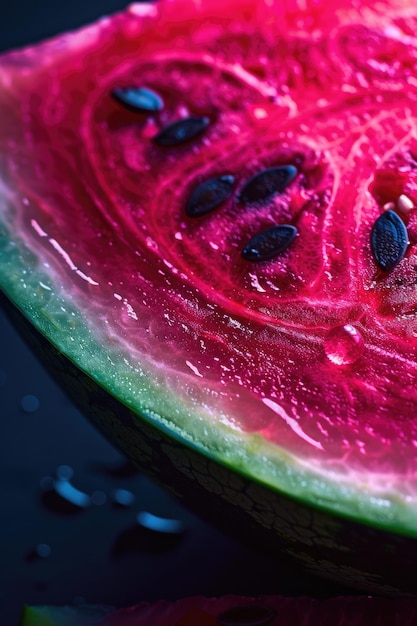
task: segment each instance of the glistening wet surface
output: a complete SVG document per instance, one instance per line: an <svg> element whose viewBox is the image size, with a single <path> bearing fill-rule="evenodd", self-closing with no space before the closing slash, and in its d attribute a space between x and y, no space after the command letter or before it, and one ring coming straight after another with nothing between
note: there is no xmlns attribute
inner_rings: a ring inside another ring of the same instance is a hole
<svg viewBox="0 0 417 626"><path fill-rule="evenodd" d="M16 626L23 604L106 603L122 606L145 600L174 599L193 594L220 595L228 593L255 594L275 593L296 595L305 594L323 596L336 595L344 590L304 575L293 566L268 559L226 537L197 518L139 473L87 423L41 368L0 312L0 511L0 620L2 624ZM0 10L0 47L4 49L22 45L92 21L101 15L125 8L125 0L93 0L60 5L49 0L39 0L35 3L2 3ZM142 522L159 520L160 528L164 520L176 521L184 533L165 534L144 527ZM26 16L22 20L22 6Z"/></svg>
<svg viewBox="0 0 417 626"><path fill-rule="evenodd" d="M82 601L126 606L143 600L176 599L193 594L216 595L235 593L250 595L272 593L328 596L345 591L301 573L295 566L277 562L243 546L209 526L185 509L172 497L135 470L87 421L69 402L28 350L4 316L0 312L0 370L1 374L0 465L1 501L0 568L0 615L5 625L16 626L23 604L70 604ZM37 411L22 411L22 398L38 398Z"/></svg>

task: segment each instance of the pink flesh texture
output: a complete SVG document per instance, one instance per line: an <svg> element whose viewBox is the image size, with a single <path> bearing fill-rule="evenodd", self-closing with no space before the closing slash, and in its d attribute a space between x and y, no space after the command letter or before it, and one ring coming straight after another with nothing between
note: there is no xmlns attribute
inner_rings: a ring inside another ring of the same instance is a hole
<svg viewBox="0 0 417 626"><path fill-rule="evenodd" d="M80 310L88 314L100 342L121 343L139 360L144 353L165 376L166 385L180 395L184 385L214 414L226 414L234 428L259 434L314 465L343 472L393 474L404 489L414 491L417 450L417 330L416 251L412 240L405 257L390 274L379 273L370 249L370 231L384 204L404 193L417 202L416 118L417 16L398 3L377 16L368 8L349 9L349 3L312 5L307 11L284 14L278 2L269 7L262 2L202 2L200 7L180 0L140 6L83 30L36 47L2 56L0 67L0 160L7 186L14 190L15 228L25 245L50 266L48 271ZM198 183L215 175L234 174L236 194L248 178L264 167L297 162L301 172L285 192L260 209L242 206L233 198L211 214L195 221L184 216L185 201ZM239 251L256 232L275 223L296 223L299 232L289 249L273 261L252 264L242 259ZM150 138L165 125L189 114L209 116L209 131L188 145L167 149L155 145ZM152 88L165 99L163 112L143 116L125 110L109 96L114 87L138 84ZM326 338L334 328L351 323L365 341L352 364L336 365L326 355Z"/></svg>
<svg viewBox="0 0 417 626"><path fill-rule="evenodd" d="M411 626L416 618L417 609L415 601L411 599L388 599L371 597L353 596L338 597L322 600L305 597L292 598L277 596L243 597L230 595L218 598L205 598L197 596L183 599L175 602L161 601L150 605L145 603L119 610L100 621L100 626L173 626L217 626L228 623L242 626L246 623L261 626L291 626L295 624L306 626L334 625L346 623L346 618L351 626L363 626L379 623L383 615L384 623L400 623L404 626ZM251 610L259 610L258 615L266 616L268 610L272 612L268 620L258 620L242 617ZM235 612L235 623L229 611L241 609L239 622ZM226 621L229 616L230 623Z"/></svg>
<svg viewBox="0 0 417 626"><path fill-rule="evenodd" d="M174 601L161 600L152 604L145 602L133 606L112 611L108 615L93 621L98 626L218 626L222 625L249 626L291 626L300 624L304 626L339 625L347 623L351 626L368 626L372 624L401 624L401 626L411 626L415 624L417 613L417 604L415 599L399 598L399 599L368 596L343 596L326 599L318 599L306 597L262 596L255 597L247 596L228 595L221 597L211 597L193 596ZM84 611L88 612L88 606L81 608L81 616L76 615L75 607L37 607L26 609L21 626L31 623L32 614L40 620L44 614L49 624L84 624Z"/></svg>

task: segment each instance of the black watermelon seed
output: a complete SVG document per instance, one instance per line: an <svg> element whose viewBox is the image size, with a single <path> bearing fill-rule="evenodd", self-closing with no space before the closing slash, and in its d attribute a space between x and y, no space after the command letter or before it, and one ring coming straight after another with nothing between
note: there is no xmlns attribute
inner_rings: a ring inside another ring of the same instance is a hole
<svg viewBox="0 0 417 626"><path fill-rule="evenodd" d="M119 87L112 90L111 94L114 99L125 107L133 111L144 113L157 112L163 109L164 103L161 97L156 93L150 89L142 87Z"/></svg>
<svg viewBox="0 0 417 626"><path fill-rule="evenodd" d="M406 226L399 216L393 210L387 210L377 219L373 226L371 233L371 249L376 262L381 269L385 271L391 271L401 260L404 256L409 242Z"/></svg>
<svg viewBox="0 0 417 626"><path fill-rule="evenodd" d="M190 217L199 217L204 215L213 210L219 206L231 196L235 179L232 175L226 175L210 179L200 184L192 193L186 205L186 214Z"/></svg>
<svg viewBox="0 0 417 626"><path fill-rule="evenodd" d="M266 626L276 615L275 611L270 607L263 605L249 604L247 605L241 605L228 609L217 616L217 623L221 626Z"/></svg>
<svg viewBox="0 0 417 626"><path fill-rule="evenodd" d="M169 125L162 129L152 140L157 144L166 147L172 147L180 145L193 139L202 133L208 126L210 121L207 117L190 116L192 117L184 118Z"/></svg>
<svg viewBox="0 0 417 626"><path fill-rule="evenodd" d="M246 205L261 205L266 203L275 195L282 193L294 179L298 172L297 168L292 165L285 165L266 169L259 172L249 179L242 188L239 194L239 201Z"/></svg>
<svg viewBox="0 0 417 626"><path fill-rule="evenodd" d="M246 260L254 262L268 260L273 258L287 249L297 233L296 226L286 225L279 225L269 228L258 233L248 242L242 251L241 255Z"/></svg>

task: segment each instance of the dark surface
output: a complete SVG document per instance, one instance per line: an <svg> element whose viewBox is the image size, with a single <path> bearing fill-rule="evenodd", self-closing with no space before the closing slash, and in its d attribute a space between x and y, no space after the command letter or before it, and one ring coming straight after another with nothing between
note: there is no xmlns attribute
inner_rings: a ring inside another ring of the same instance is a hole
<svg viewBox="0 0 417 626"><path fill-rule="evenodd" d="M342 591L244 547L210 527L186 510L170 496L140 474L117 470L125 468L125 459L94 430L69 402L32 355L0 312L0 623L5 626L16 626L23 604L61 604L81 601L127 605L143 600L172 599L194 594L217 595L228 593L255 594L266 593L327 595ZM2 3L0 10L0 48L5 49L19 46L82 24L123 7L123 2L81 0L60 4L40 0L31 4L16 0L12 3ZM70 466L74 472L70 484L96 501L82 508L66 503L55 493L46 489L53 479L70 471L58 468L63 465ZM139 511L148 511L156 515L181 520L184 533L162 535L148 530L140 531L136 519ZM115 494L116 489L124 489L135 496L122 492Z"/></svg>

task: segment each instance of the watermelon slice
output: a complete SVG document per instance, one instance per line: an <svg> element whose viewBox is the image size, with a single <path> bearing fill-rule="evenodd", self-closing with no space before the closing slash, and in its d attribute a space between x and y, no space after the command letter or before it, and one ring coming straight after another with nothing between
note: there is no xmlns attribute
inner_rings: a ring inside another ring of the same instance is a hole
<svg viewBox="0 0 417 626"><path fill-rule="evenodd" d="M307 568L363 588L416 592L415 562L417 530L417 231L416 40L417 9L406 1L381 1L374 7L356 2L232 0L228 2L163 0L157 4L133 4L126 12L40 45L4 55L0 60L0 287L15 322L86 414L128 455L214 522L224 522L234 534L295 557Z"/></svg>
<svg viewBox="0 0 417 626"><path fill-rule="evenodd" d="M103 606L82 605L78 606L25 606L21 619L21 626L93 626L99 624L104 618L104 616L114 613L115 609Z"/></svg>
<svg viewBox="0 0 417 626"><path fill-rule="evenodd" d="M106 611L106 607L101 608L85 606L79 608L71 607L25 607L20 626L91 626L157 626L294 626L300 624L311 626L347 624L358 626L367 626L371 624L400 624L406 626L415 624L417 617L417 602L413 599L387 599L376 597L338 597L322 600L307 597L293 598L278 596L246 597L230 595L219 598L191 597L172 602L162 601L151 604L143 602L135 606L124 609Z"/></svg>

